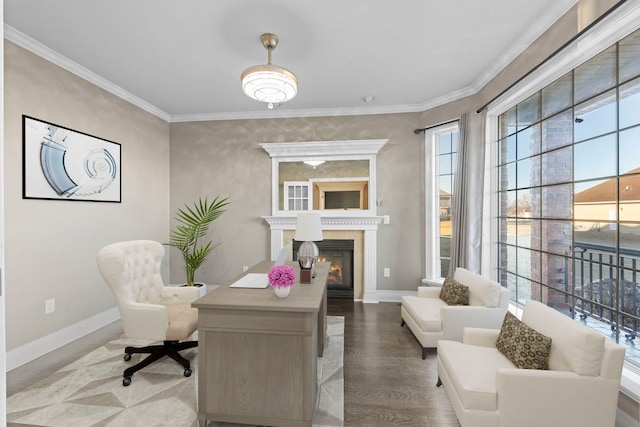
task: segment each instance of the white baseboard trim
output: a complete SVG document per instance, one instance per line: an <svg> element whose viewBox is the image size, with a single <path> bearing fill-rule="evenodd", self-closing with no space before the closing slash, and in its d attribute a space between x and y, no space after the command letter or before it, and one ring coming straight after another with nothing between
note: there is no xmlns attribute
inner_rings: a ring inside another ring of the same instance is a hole
<svg viewBox="0 0 640 427"><path fill-rule="evenodd" d="M402 296L417 295L417 291L409 291L387 290L377 290L378 301L383 302L401 302Z"/></svg>
<svg viewBox="0 0 640 427"><path fill-rule="evenodd" d="M69 343L120 319L120 314L117 306L96 315L26 344L10 351L6 355L6 370L10 371Z"/></svg>
<svg viewBox="0 0 640 427"><path fill-rule="evenodd" d="M616 418L615 427L638 427L638 422L631 416L619 408L618 407L616 414Z"/></svg>

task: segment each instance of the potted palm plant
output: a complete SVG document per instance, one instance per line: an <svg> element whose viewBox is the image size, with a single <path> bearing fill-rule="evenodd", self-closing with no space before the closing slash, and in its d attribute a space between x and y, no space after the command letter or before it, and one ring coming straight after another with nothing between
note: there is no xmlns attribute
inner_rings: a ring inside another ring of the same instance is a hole
<svg viewBox="0 0 640 427"><path fill-rule="evenodd" d="M200 199L191 206L187 205L182 209L178 209L175 219L179 224L170 233L170 240L166 245L177 248L182 254L186 276L186 282L187 286L193 286L196 271L203 263L208 255L213 249L221 244L221 242L214 243L210 241L203 244L202 239L205 238L209 231L209 225L225 211L224 207L229 204L228 198L221 198L217 196L209 203L208 198Z"/></svg>

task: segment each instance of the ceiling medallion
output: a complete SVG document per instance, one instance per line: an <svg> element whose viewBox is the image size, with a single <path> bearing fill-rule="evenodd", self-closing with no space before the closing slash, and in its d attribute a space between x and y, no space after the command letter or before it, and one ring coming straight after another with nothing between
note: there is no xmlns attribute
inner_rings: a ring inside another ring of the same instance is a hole
<svg viewBox="0 0 640 427"><path fill-rule="evenodd" d="M271 64L271 57L272 51L276 48L278 41L278 37L270 33L266 33L261 36L261 41L263 45L268 52L268 63L265 65L257 65L246 69L241 76L242 87L245 94L251 98L266 103L270 109L294 98L297 93L297 77L290 71L284 68Z"/></svg>

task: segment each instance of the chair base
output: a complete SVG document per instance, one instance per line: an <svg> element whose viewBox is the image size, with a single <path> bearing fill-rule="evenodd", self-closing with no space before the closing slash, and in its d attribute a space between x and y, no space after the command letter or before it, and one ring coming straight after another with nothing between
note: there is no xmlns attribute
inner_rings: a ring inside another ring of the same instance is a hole
<svg viewBox="0 0 640 427"><path fill-rule="evenodd" d="M131 384L132 375L136 372L165 356L168 356L183 366L184 370L184 376L189 377L192 372L190 368L190 362L179 354L179 351L199 346L197 341L185 341L181 342L174 340L168 340L159 345L153 345L142 347L126 347L124 351L124 360L129 362L132 354L150 354L147 357L135 365L124 370L123 377L123 386L127 386Z"/></svg>

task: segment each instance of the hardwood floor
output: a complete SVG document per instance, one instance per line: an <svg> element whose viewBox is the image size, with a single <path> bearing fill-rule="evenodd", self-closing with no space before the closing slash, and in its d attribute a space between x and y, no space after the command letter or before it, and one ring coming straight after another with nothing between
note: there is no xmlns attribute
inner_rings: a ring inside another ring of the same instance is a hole
<svg viewBox="0 0 640 427"><path fill-rule="evenodd" d="M435 387L437 379L435 350L429 351L426 360L421 360L421 347L407 327L400 327L400 303L362 304L346 299L330 298L328 305L328 314L345 316L344 377L345 390L344 399L344 425L350 427L387 427L391 426L454 427L459 426L444 389Z"/></svg>
<svg viewBox="0 0 640 427"><path fill-rule="evenodd" d="M426 360L421 360L421 347L407 327L400 327L400 303L362 304L348 299L330 298L328 304L328 315L345 316L344 373L344 427L383 427L400 426L423 427L460 427L443 388L435 388L437 378L435 350L429 352ZM7 377L7 393L11 395L46 377L55 371L122 333L121 322L117 322L34 361L8 372Z"/></svg>

